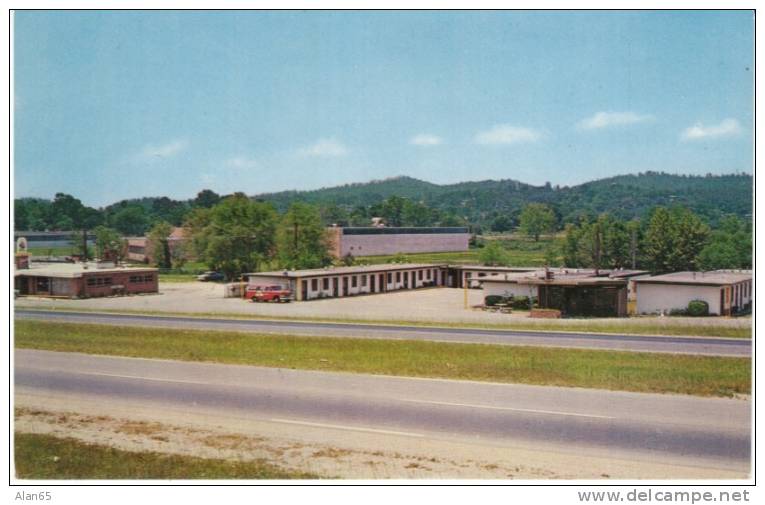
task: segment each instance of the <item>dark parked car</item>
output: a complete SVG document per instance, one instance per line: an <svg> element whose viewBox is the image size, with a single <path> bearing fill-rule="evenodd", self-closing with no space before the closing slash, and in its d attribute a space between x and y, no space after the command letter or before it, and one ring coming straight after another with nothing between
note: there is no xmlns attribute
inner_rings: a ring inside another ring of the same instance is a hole
<svg viewBox="0 0 765 505"><path fill-rule="evenodd" d="M226 278L223 273L212 271L208 271L197 276L197 281L222 281Z"/></svg>

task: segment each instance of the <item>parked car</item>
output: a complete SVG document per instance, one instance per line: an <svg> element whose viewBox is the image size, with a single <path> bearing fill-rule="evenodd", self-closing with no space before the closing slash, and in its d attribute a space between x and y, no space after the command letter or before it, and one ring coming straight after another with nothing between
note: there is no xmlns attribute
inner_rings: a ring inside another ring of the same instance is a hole
<svg viewBox="0 0 765 505"><path fill-rule="evenodd" d="M197 276L197 281L222 281L226 278L223 273L212 271L207 271Z"/></svg>
<svg viewBox="0 0 765 505"><path fill-rule="evenodd" d="M292 300L292 292L290 289L280 285L257 285L253 286L248 286L245 295L246 298L251 300L254 302L265 302L269 301L278 302L288 302Z"/></svg>

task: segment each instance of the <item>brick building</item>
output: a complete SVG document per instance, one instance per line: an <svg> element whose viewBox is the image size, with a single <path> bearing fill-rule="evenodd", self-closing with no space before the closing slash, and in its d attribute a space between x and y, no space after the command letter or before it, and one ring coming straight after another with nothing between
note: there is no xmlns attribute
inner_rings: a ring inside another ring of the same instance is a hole
<svg viewBox="0 0 765 505"><path fill-rule="evenodd" d="M156 268L137 268L116 266L112 263L44 263L30 262L27 268L19 268L15 271L14 286L18 295L82 298L123 295L158 292L158 277Z"/></svg>

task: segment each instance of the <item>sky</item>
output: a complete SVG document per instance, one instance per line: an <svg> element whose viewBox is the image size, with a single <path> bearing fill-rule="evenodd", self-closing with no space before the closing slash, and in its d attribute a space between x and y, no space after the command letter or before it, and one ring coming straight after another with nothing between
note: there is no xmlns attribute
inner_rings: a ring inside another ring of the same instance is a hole
<svg viewBox="0 0 765 505"><path fill-rule="evenodd" d="M429 11L273 11L21 11L14 15L13 110L15 196L53 197L56 192L68 193L95 207L130 198L157 195L186 200L206 187L222 194L238 191L254 194L284 190L307 189L406 175L441 184L488 179L513 179L532 184L572 185L607 176L652 170L686 174L753 172L754 20L750 11L617 12Z"/></svg>

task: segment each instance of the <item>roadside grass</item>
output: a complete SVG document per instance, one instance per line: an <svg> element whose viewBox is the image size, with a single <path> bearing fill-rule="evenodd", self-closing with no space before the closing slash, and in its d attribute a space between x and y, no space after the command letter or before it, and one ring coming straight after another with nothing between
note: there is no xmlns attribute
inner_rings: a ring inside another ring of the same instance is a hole
<svg viewBox="0 0 765 505"><path fill-rule="evenodd" d="M751 361L747 358L737 358L512 346L339 338L281 336L233 332L147 328L16 320L15 346L19 348L152 358L330 371L560 386L661 393L674 393L707 396L728 396L751 393Z"/></svg>
<svg viewBox="0 0 765 505"><path fill-rule="evenodd" d="M35 256L69 256L76 253L77 248L71 245L69 246L39 247L30 246L28 249L29 254L34 257Z"/></svg>
<svg viewBox="0 0 765 505"><path fill-rule="evenodd" d="M70 307L21 307L21 309L32 311L84 312L114 314L230 319L357 324L370 324L390 326L411 326L431 328L445 328L556 332L589 333L591 334L685 336L752 339L751 321L744 327L725 326L718 324L719 318L715 317L697 319L690 323L668 317L659 321L655 318L626 318L617 320L587 319L563 319L559 320L529 319L514 319L506 323L454 322L444 321L440 322L416 320L376 319L265 315L222 312L194 312L121 309L101 309Z"/></svg>
<svg viewBox="0 0 765 505"><path fill-rule="evenodd" d="M68 438L60 438L48 435L15 432L14 436L15 444L15 461L17 477L21 479L274 479L318 479L317 475L287 470L261 460L244 462L147 452L136 452L117 449L102 445L91 444Z"/></svg>

